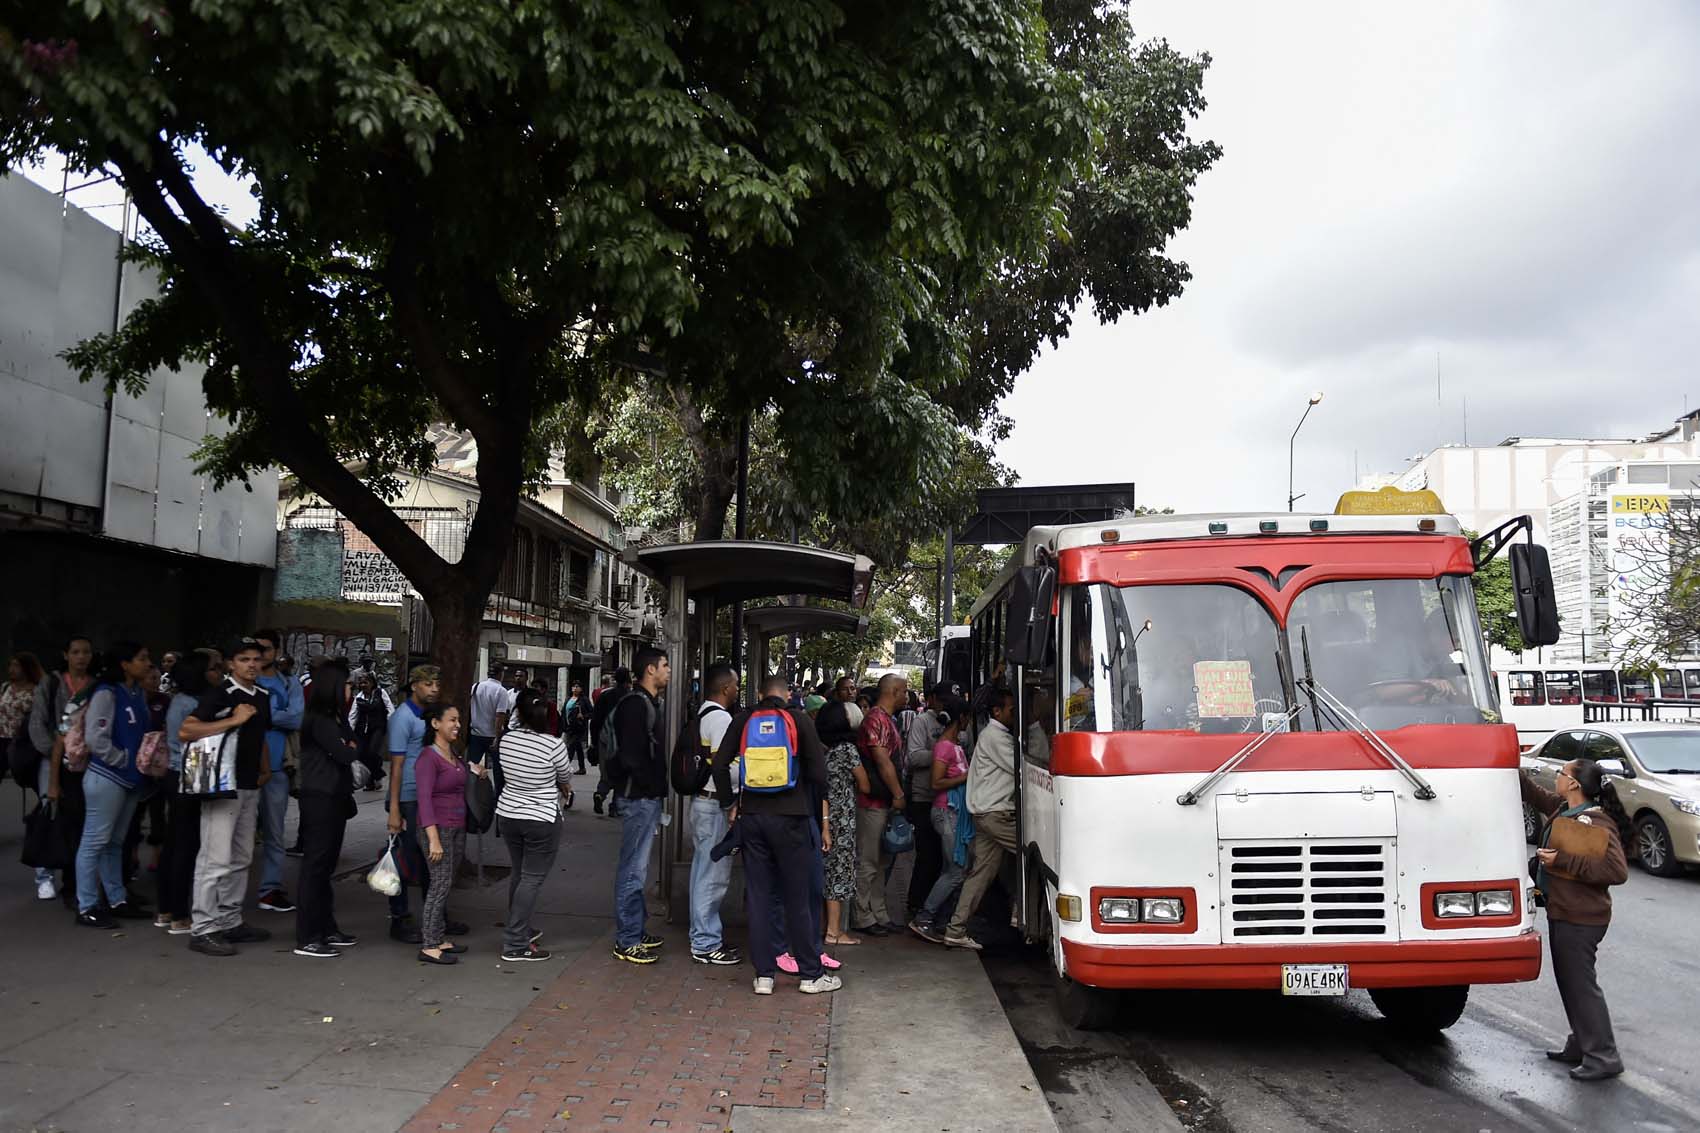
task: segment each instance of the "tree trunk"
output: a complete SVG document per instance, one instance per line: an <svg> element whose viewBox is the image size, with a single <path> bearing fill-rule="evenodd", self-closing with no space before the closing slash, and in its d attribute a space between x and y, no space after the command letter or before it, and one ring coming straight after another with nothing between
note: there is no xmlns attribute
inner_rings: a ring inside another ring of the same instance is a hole
<svg viewBox="0 0 1700 1133"><path fill-rule="evenodd" d="M736 493L738 444L735 427L732 435L726 436L716 427L717 422L707 421L686 390L674 389L674 396L678 420L697 467L697 482L701 497L697 505L695 539L701 541L725 539L727 512Z"/></svg>
<svg viewBox="0 0 1700 1133"><path fill-rule="evenodd" d="M464 734L470 708L470 692L480 675L476 671L484 608L488 595L475 595L468 592L440 594L426 599L433 618L433 639L430 651L431 661L440 668L439 700L454 705L461 710Z"/></svg>

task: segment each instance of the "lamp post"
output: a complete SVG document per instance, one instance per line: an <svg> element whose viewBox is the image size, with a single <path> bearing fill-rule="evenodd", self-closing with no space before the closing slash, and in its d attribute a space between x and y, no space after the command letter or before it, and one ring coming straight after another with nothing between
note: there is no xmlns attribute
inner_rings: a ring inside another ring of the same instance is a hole
<svg viewBox="0 0 1700 1133"><path fill-rule="evenodd" d="M1289 444L1289 482L1288 509L1291 514L1298 498L1302 498L1302 494L1295 495L1293 491L1294 483L1294 456L1296 437L1312 409L1322 400L1323 394L1320 390L1311 395L1304 412L1290 437Z"/></svg>

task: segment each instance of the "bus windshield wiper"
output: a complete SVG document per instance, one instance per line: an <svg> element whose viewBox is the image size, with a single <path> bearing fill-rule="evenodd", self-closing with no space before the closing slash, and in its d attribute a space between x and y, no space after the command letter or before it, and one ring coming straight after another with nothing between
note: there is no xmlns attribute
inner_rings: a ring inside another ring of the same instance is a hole
<svg viewBox="0 0 1700 1133"><path fill-rule="evenodd" d="M1327 709L1330 716L1338 719L1392 764L1412 786L1414 795L1417 799L1432 800L1437 798L1436 792L1386 741L1366 726L1352 709L1316 681L1313 675L1307 672L1303 685L1313 698L1313 706L1320 704Z"/></svg>
<svg viewBox="0 0 1700 1133"><path fill-rule="evenodd" d="M1286 731L1291 722L1301 709L1296 704L1283 714L1270 713L1266 715L1264 727L1261 733L1240 749L1224 763L1204 779L1176 799L1178 805L1187 806L1196 804L1205 792L1221 779L1233 771L1275 734Z"/></svg>

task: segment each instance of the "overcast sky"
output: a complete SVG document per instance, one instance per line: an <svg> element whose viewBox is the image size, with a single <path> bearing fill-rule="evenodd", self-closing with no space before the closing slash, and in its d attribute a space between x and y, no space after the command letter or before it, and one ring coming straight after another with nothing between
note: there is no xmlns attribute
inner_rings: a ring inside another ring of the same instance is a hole
<svg viewBox="0 0 1700 1133"><path fill-rule="evenodd" d="M1210 106L1195 132L1223 144L1225 156L1199 183L1192 225L1171 248L1195 273L1186 294L1166 309L1101 328L1086 314L1067 343L1043 357L1004 406L1017 425L1001 454L1028 485L1136 481L1141 502L1191 511L1285 507L1288 438L1313 390L1326 394L1297 438L1296 489L1322 511L1362 472L1403 470L1410 455L1465 438L1480 445L1512 435L1637 436L1669 424L1700 391L1700 200L1700 8L1686 3L1411 4L1174 2L1133 5L1138 32L1214 58L1204 86Z"/></svg>

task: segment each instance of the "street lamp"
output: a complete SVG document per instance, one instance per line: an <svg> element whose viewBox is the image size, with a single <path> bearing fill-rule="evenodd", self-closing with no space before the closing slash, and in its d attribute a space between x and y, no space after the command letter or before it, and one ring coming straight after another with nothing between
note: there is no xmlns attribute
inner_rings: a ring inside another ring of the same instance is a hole
<svg viewBox="0 0 1700 1133"><path fill-rule="evenodd" d="M1295 495L1293 491L1294 483L1294 448L1297 435L1312 409L1324 399L1322 391L1317 391L1309 398L1306 409L1294 429L1289 442L1289 484L1288 507L1290 514L1294 509L1294 504L1303 494Z"/></svg>

